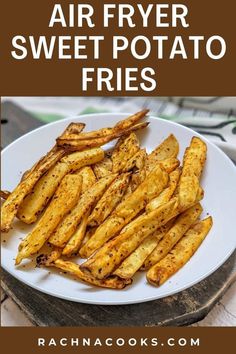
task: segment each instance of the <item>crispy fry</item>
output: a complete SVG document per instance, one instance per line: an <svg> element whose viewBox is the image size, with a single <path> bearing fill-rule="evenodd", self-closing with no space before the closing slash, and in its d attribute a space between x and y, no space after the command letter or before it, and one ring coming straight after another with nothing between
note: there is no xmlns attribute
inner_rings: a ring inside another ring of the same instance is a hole
<svg viewBox="0 0 236 354"><path fill-rule="evenodd" d="M180 175L180 170L178 167L177 169L170 173L169 177L170 177L168 185L160 194L160 195L155 198L149 202L147 206L146 205L146 210L147 212L151 211L155 209L161 205L169 201L173 195L178 183Z"/></svg>
<svg viewBox="0 0 236 354"><path fill-rule="evenodd" d="M148 155L147 162L147 172L148 172L155 166L157 162L171 158L176 158L179 152L179 144L177 140L173 134L172 134L162 142L152 153Z"/></svg>
<svg viewBox="0 0 236 354"><path fill-rule="evenodd" d="M199 217L202 211L202 206L198 203L181 214L177 218L175 223L172 228L168 231L160 242L146 260L142 268L143 269L148 269L155 264L165 257L174 246Z"/></svg>
<svg viewBox="0 0 236 354"><path fill-rule="evenodd" d="M93 165L93 170L98 180L99 179L103 177L104 177L109 174L112 174L112 162L111 157L107 156L105 156L103 160Z"/></svg>
<svg viewBox="0 0 236 354"><path fill-rule="evenodd" d="M170 173L172 172L178 167L180 163L178 159L173 157L169 158L156 162L168 173ZM150 169L147 169L147 174L149 170Z"/></svg>
<svg viewBox="0 0 236 354"><path fill-rule="evenodd" d="M61 162L65 162L69 167L69 171L71 172L73 171L74 172L81 168L85 166L91 165L102 160L104 157L104 151L100 148L92 148L94 149L90 149L82 151L75 152L70 154L66 156L61 159Z"/></svg>
<svg viewBox="0 0 236 354"><path fill-rule="evenodd" d="M174 217L178 215L179 211L178 206L178 198L173 198L172 200L155 210L147 214L144 214L135 219L123 232L113 239L109 241L102 247L84 263L81 266L81 270L93 276L98 279L103 279L110 275L121 263L128 256L140 245L143 240Z"/></svg>
<svg viewBox="0 0 236 354"><path fill-rule="evenodd" d="M212 219L213 218L209 217L201 221L198 221L194 226L189 229L167 256L153 266L147 273L147 279L149 283L156 286L160 286L169 278L185 265L192 256L196 251L210 230L212 226Z"/></svg>
<svg viewBox="0 0 236 354"><path fill-rule="evenodd" d="M11 192L7 191L5 191L1 190L0 193L1 198L5 200L10 196Z"/></svg>
<svg viewBox="0 0 236 354"><path fill-rule="evenodd" d="M59 223L66 214L73 208L77 201L78 201L82 186L82 180L81 176L77 175L66 175L61 182L53 197L53 198L45 212L40 220L32 232L28 234L26 238L22 241L19 247L19 251L16 260L16 266L24 259L36 253L43 245L48 239Z"/></svg>
<svg viewBox="0 0 236 354"><path fill-rule="evenodd" d="M128 129L134 125L141 119L145 117L148 114L149 110L147 109L145 109L132 115L125 119L120 121L115 125L116 129L120 130L124 130Z"/></svg>
<svg viewBox="0 0 236 354"><path fill-rule="evenodd" d="M145 180L146 176L146 172L145 165L147 156L146 149L140 149L127 163L123 171L130 171L132 170L131 180L127 189L124 195L123 201L124 200L131 194L131 193L135 191L138 186Z"/></svg>
<svg viewBox="0 0 236 354"><path fill-rule="evenodd" d="M87 283L100 287L116 289L122 289L127 285L131 284L132 280L131 279L127 280L120 279L116 276L112 276L104 280L98 280L90 276L85 274L81 271L79 266L75 263L67 261L63 261L62 259L57 259L52 265L75 276L79 279Z"/></svg>
<svg viewBox="0 0 236 354"><path fill-rule="evenodd" d="M94 208L88 220L88 225L92 227L100 225L111 213L119 203L121 200L128 186L130 175L129 173L123 173L116 178L108 188L104 194L98 202Z"/></svg>
<svg viewBox="0 0 236 354"><path fill-rule="evenodd" d="M135 133L131 132L128 136L124 138L120 144L118 140L118 143L113 152L111 157L113 165L113 173L117 173L121 172L126 165L128 160L134 156L139 150L139 142L137 137Z"/></svg>
<svg viewBox="0 0 236 354"><path fill-rule="evenodd" d="M28 224L34 223L38 218L38 217L44 209L50 200L58 186L63 177L65 176L68 171L68 165L65 163L59 161L56 165L51 168L45 175L41 177L35 185L31 193L27 195L21 204L17 213L17 217L22 221Z"/></svg>
<svg viewBox="0 0 236 354"><path fill-rule="evenodd" d="M136 171L132 174L130 183L128 189L129 187L129 189L125 195L126 198L129 194L130 194L134 192L141 183L143 183L146 177L146 172L145 168L141 169Z"/></svg>
<svg viewBox="0 0 236 354"><path fill-rule="evenodd" d="M36 259L37 266L43 266L41 265L49 266L53 263L58 259L60 258L62 253L62 249L60 248L54 247L51 253L47 254L43 254L39 255Z"/></svg>
<svg viewBox="0 0 236 354"><path fill-rule="evenodd" d="M117 174L112 174L101 179L93 185L93 186L83 193L77 204L68 216L65 217L50 238L49 242L55 246L60 247L64 247L70 238L76 230L78 225L85 214L98 200L104 192L117 176Z"/></svg>
<svg viewBox="0 0 236 354"><path fill-rule="evenodd" d="M139 130L146 128L149 124L149 122L142 122L144 123L139 123L123 131L117 131L113 134L98 138L82 140L75 139L73 140L66 140L58 139L57 142L58 146L60 146L68 150L69 151L78 151L90 148L97 147L104 145L109 142L124 135L126 135L131 132Z"/></svg>
<svg viewBox="0 0 236 354"><path fill-rule="evenodd" d="M90 238L95 232L97 228L97 227L90 228L88 227L86 231L86 233L83 239L81 244L80 249L85 245ZM80 250L79 252L79 256L80 254L81 258L83 258L80 253Z"/></svg>
<svg viewBox="0 0 236 354"><path fill-rule="evenodd" d="M123 167L123 172L128 172L134 169L139 170L143 169L145 165L145 163L147 156L146 149L139 149L127 162L125 165L124 169Z"/></svg>
<svg viewBox="0 0 236 354"><path fill-rule="evenodd" d="M76 253L78 250L82 242L85 235L88 221L88 219L91 210L89 209L82 218L77 230L67 243L62 252L63 255L71 256L71 255ZM82 188L82 194L85 192L96 183L96 178L91 167L85 167L80 170L79 174L81 175L83 179Z"/></svg>
<svg viewBox="0 0 236 354"><path fill-rule="evenodd" d="M82 181L83 181L82 185L82 189L81 193L83 193L94 184L96 183L96 178L92 169L90 166L85 166L87 167L83 167L78 173L82 176Z"/></svg>
<svg viewBox="0 0 236 354"><path fill-rule="evenodd" d="M61 135L59 138L62 139L66 139L70 138L71 135L74 134L78 137L79 136L80 136L81 131L85 128L85 124L83 123L73 123L73 122L69 124L66 129Z"/></svg>
<svg viewBox="0 0 236 354"><path fill-rule="evenodd" d="M42 159L40 164L29 174L27 178L20 182L13 192L10 195L3 205L1 212L1 232L7 232L10 230L13 220L16 215L21 203L24 199L32 190L34 186L41 176L51 168L64 154L64 149L59 149L54 153L49 153Z"/></svg>
<svg viewBox="0 0 236 354"><path fill-rule="evenodd" d="M103 128L96 131L86 132L79 134L76 133L78 132L71 132L67 134L62 135L59 139L78 140L84 140L102 138L112 135L117 132L129 129L130 128L136 124L139 120L146 116L149 111L150 110L143 110L127 118L118 122L114 127L110 128Z"/></svg>
<svg viewBox="0 0 236 354"><path fill-rule="evenodd" d="M62 134L61 137L67 136L69 134L75 132L78 134L79 133L84 129L85 125L86 124L80 123L70 123ZM40 165L44 157L43 157L31 167L32 168L28 170L23 173L21 180L22 181L28 177L28 175ZM57 151L58 149L57 145L55 145L50 151L48 154L51 154Z"/></svg>
<svg viewBox="0 0 236 354"><path fill-rule="evenodd" d="M184 156L182 173L180 177L178 188L178 192L180 204L184 209L186 204L187 205L191 204L196 198L198 192L199 186L199 180L205 163L207 150L206 144L198 137L193 137L191 141L190 145L186 150Z"/></svg>
<svg viewBox="0 0 236 354"><path fill-rule="evenodd" d="M159 229L153 234L144 239L144 241L137 247L135 251L128 256L115 271L113 274L118 276L123 279L128 279L132 278L135 273L140 269L145 260L154 249L162 238L170 228L173 225L174 219L171 219L167 224L163 226Z"/></svg>
<svg viewBox="0 0 236 354"><path fill-rule="evenodd" d="M80 253L85 259L89 256L97 249L103 245L108 240L113 237L141 211L151 199L160 194L167 184L169 178L167 173L161 169L158 164L154 170L148 175L142 184L130 195L122 202L121 202L110 216L105 220L103 224L99 226L95 233L81 249Z"/></svg>
<svg viewBox="0 0 236 354"><path fill-rule="evenodd" d="M20 206L17 214L18 218L28 224L34 223L38 217L50 200L63 177L70 171L75 171L83 166L91 164L102 159L104 155L103 150L99 148L75 153L66 156L54 166L37 182L32 191L24 200ZM88 170L85 170L85 173L88 173ZM91 169L90 174L93 173Z"/></svg>
<svg viewBox="0 0 236 354"><path fill-rule="evenodd" d="M86 229L88 222L88 217L90 213L90 208L85 215L83 217L78 227L78 228L74 234L69 240L64 248L62 252L62 255L71 256L71 255L76 253L80 247L81 244L86 233Z"/></svg>

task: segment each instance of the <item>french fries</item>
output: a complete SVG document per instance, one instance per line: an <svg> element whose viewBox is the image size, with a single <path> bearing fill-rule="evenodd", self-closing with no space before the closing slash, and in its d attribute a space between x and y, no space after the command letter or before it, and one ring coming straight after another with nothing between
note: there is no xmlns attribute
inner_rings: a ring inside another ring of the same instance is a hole
<svg viewBox="0 0 236 354"><path fill-rule="evenodd" d="M149 111L145 109L133 115L132 115L125 119L120 121L112 128L103 128L99 130L90 132L86 132L78 134L77 132L71 132L68 134L63 134L60 138L59 136L58 140L62 139L63 140L85 140L103 138L114 134L121 131L124 131L130 128L135 125L138 121L145 117Z"/></svg>
<svg viewBox="0 0 236 354"><path fill-rule="evenodd" d="M69 215L65 217L52 235L49 239L49 242L53 245L59 247L64 247L70 238L74 233L78 225L87 211L97 202L104 192L117 176L117 174L112 174L97 181L93 186L83 193L79 201L75 207L71 211Z"/></svg>
<svg viewBox="0 0 236 354"><path fill-rule="evenodd" d="M15 216L27 224L37 222L33 229L20 244L16 260L16 265L20 264L22 260L36 254L42 247L42 253L36 259L39 266L54 267L72 275L79 280L95 286L114 289L121 289L130 284L137 271L146 269L148 282L157 286L162 284L188 261L206 236L212 225L212 217L199 221L202 208L199 202L204 197L204 191L200 185L200 180L206 159L207 150L206 145L199 137L193 137L189 146L185 151L182 167L178 158L179 144L175 136L171 134L148 155L146 149L141 146L135 131L146 128L149 122L139 121L147 115L148 110L143 110L119 122L112 127L84 133L85 123L71 123L56 140L56 145L30 169L23 174L21 181L12 193L1 191L1 198L5 200L2 210L2 231L9 231ZM101 146L114 139L118 139L114 147L107 152L102 150ZM74 258L86 258L80 266ZM73 262L64 260L73 255Z"/></svg>
<svg viewBox="0 0 236 354"><path fill-rule="evenodd" d="M58 139L57 141L57 145L66 149L69 151L78 151L91 148L98 147L102 146L115 139L134 131L137 131L146 128L149 124L149 122L142 122L144 123L139 123L135 125L134 125L127 129L122 131L117 131L113 134L102 137L91 139L78 140L78 139L71 140L63 139Z"/></svg>
<svg viewBox="0 0 236 354"><path fill-rule="evenodd" d="M157 162L171 158L176 158L179 152L179 144L177 140L173 134L172 134L162 142L152 153L148 155L147 164L146 169L147 167L147 172L148 172L155 166Z"/></svg>
<svg viewBox="0 0 236 354"><path fill-rule="evenodd" d="M3 205L1 211L1 232L7 232L10 230L13 220L16 215L19 208L24 199L31 191L36 183L44 173L48 171L65 153L63 149L57 149L54 153L49 152L41 161L40 164L36 166L32 172L21 182L18 185L15 189L9 196Z"/></svg>
<svg viewBox="0 0 236 354"><path fill-rule="evenodd" d="M80 223L76 231L72 237L69 240L64 248L62 252L62 255L71 256L71 255L76 253L78 250L82 242L85 235L88 222L88 218L90 214L91 210L89 209L82 218ZM83 167L79 173L82 177L83 181L82 186L82 194L86 192L96 181L96 178L91 167Z"/></svg>
<svg viewBox="0 0 236 354"><path fill-rule="evenodd" d="M37 256L36 260L37 266L43 266L41 265L49 266L53 263L58 259L60 258L62 253L62 249L60 248L54 247L52 251L48 254L42 254L38 256Z"/></svg>
<svg viewBox="0 0 236 354"><path fill-rule="evenodd" d="M103 280L99 280L92 277L88 275L83 273L78 265L72 262L66 261L61 260L63 259L58 259L53 263L49 265L51 265L56 267L77 277L78 279L83 281L89 284L101 287L115 289L122 289L126 286L132 283L131 279L126 280L118 278L117 276L112 276L108 278Z"/></svg>
<svg viewBox="0 0 236 354"><path fill-rule="evenodd" d="M69 240L65 246L62 251L62 255L71 256L71 255L76 253L80 247L81 244L85 236L88 222L88 218L90 213L90 208L85 215L83 217L75 233L74 234Z"/></svg>
<svg viewBox="0 0 236 354"><path fill-rule="evenodd" d="M190 145L186 150L184 156L182 173L181 174L179 183L178 188L178 192L180 204L184 209L186 205L192 204L196 197L198 192L199 186L199 182L206 159L207 148L205 143L201 139L197 137L193 137L191 141Z"/></svg>
<svg viewBox="0 0 236 354"><path fill-rule="evenodd" d="M160 195L150 201L146 207L146 211L148 212L153 210L157 208L161 205L169 201L174 193L176 189L179 180L180 174L180 169L177 169L170 173L169 177L169 181L168 185L160 194Z"/></svg>
<svg viewBox="0 0 236 354"><path fill-rule="evenodd" d="M92 169L90 166L85 166L87 167L83 167L78 173L81 175L83 183L82 184L82 189L81 193L83 194L86 191L92 186L96 183L96 178Z"/></svg>
<svg viewBox="0 0 236 354"><path fill-rule="evenodd" d="M169 178L167 173L163 170L162 170L158 164L152 171L133 193L127 197L124 201L120 203L111 215L106 219L104 223L99 226L95 233L81 249L80 252L81 256L85 258L89 257L94 251L100 247L107 241L114 236L127 224L143 209L144 209L147 203L156 196L166 187Z"/></svg>
<svg viewBox="0 0 236 354"><path fill-rule="evenodd" d="M133 133L133 132L129 135L124 139L123 139L121 143L118 140L118 143L113 152L111 157L112 161L113 169L113 173L118 173L122 171L125 167L127 163L127 160L131 159L139 150L139 142L137 137L135 133Z"/></svg>
<svg viewBox="0 0 236 354"><path fill-rule="evenodd" d="M93 165L93 170L97 179L99 179L103 177L107 176L107 175L112 173L112 162L111 157L106 155L103 160Z"/></svg>
<svg viewBox="0 0 236 354"><path fill-rule="evenodd" d="M125 167L121 170L124 172L128 172L133 170L134 169L139 170L144 169L147 156L146 149L140 149L126 162Z"/></svg>
<svg viewBox="0 0 236 354"><path fill-rule="evenodd" d="M62 134L61 137L65 137L69 135L68 134L74 133L76 132L78 134L84 129L85 125L84 123L70 123ZM22 181L27 178L30 173L34 170L39 167L42 162L44 158L45 157L43 157L31 167L32 168L28 170L23 173L21 180ZM56 144L49 152L47 155L52 154L58 150L58 148Z"/></svg>
<svg viewBox="0 0 236 354"><path fill-rule="evenodd" d="M99 226L111 213L120 202L128 186L130 178L130 173L123 173L116 178L108 188L103 195L94 208L91 214L88 219L88 224L90 227Z"/></svg>
<svg viewBox="0 0 236 354"><path fill-rule="evenodd" d="M170 220L168 223L146 238L144 240L135 250L135 251L128 256L115 271L116 272L112 273L118 276L123 279L131 279L136 272L140 269L145 260L149 255L155 248L159 242L170 228L173 224L174 220Z"/></svg>
<svg viewBox="0 0 236 354"><path fill-rule="evenodd" d="M198 221L194 226L190 228L171 251L167 255L167 256L154 265L147 273L147 278L148 282L155 286L159 286L161 285L186 264L199 247L205 238L212 226L212 219L213 218L209 217L201 221Z"/></svg>
<svg viewBox="0 0 236 354"><path fill-rule="evenodd" d="M140 244L144 239L165 224L179 213L178 204L178 198L173 198L172 200L155 210L147 214L143 214L133 221L130 225L126 227L125 231L120 233L118 236L108 242L85 262L81 266L81 270L93 276L98 279L104 279L112 273L126 257L128 257Z"/></svg>
<svg viewBox="0 0 236 354"><path fill-rule="evenodd" d="M199 217L202 211L202 206L198 203L190 208L186 210L186 211L179 215L174 224L171 228L164 236L160 242L146 260L142 269L149 269L153 265L158 262L168 254L168 253L181 238L191 226Z"/></svg>
<svg viewBox="0 0 236 354"><path fill-rule="evenodd" d="M99 148L95 149L76 152L63 158L54 166L37 182L32 191L23 201L20 206L17 215L19 219L28 224L34 223L45 207L53 195L60 182L65 175L70 172L75 171L86 165L90 165L96 162L101 160L104 156L104 152Z"/></svg>
<svg viewBox="0 0 236 354"><path fill-rule="evenodd" d="M82 186L82 180L81 176L77 175L69 174L64 177L55 193L55 194L49 206L36 226L30 234L21 242L19 246L19 250L18 254L16 258L16 265L20 264L23 259L28 257L36 253L43 245L48 239L59 223L62 219L75 205L79 198Z"/></svg>

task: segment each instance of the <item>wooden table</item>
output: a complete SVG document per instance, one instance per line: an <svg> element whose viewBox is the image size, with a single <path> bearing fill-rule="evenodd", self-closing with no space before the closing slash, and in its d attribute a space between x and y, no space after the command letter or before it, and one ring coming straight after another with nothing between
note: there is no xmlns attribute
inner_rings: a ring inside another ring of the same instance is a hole
<svg viewBox="0 0 236 354"><path fill-rule="evenodd" d="M16 302L34 324L40 326L179 326L188 325L198 321L204 318L229 287L236 279L235 265L236 263L236 252L234 252L230 258L215 272L209 277L192 287L175 295L162 299L140 304L117 306L106 306L90 305L70 302L46 295L25 285L14 278L4 270L2 270L1 284L6 293ZM5 102L2 106L2 146L4 147L23 134L44 124L17 106L9 102Z"/></svg>

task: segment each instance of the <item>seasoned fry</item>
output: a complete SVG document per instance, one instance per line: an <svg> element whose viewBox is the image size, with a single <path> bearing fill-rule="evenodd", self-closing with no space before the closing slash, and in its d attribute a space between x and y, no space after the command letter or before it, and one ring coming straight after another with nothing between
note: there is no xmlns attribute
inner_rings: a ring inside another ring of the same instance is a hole
<svg viewBox="0 0 236 354"><path fill-rule="evenodd" d="M69 151L78 151L90 148L99 147L115 139L134 131L140 130L146 128L149 124L149 122L142 122L144 123L139 123L123 131L117 131L114 133L110 135L98 138L82 140L75 139L73 140L66 140L58 139L57 142L58 146L60 146L68 150Z"/></svg>
<svg viewBox="0 0 236 354"><path fill-rule="evenodd" d="M143 240L174 217L178 215L179 211L178 206L178 198L173 198L172 200L162 206L147 214L143 214L133 221L123 232L113 239L109 241L102 247L84 263L81 266L81 270L93 276L98 279L103 279L110 275L121 263L128 256L140 245Z"/></svg>
<svg viewBox="0 0 236 354"><path fill-rule="evenodd" d="M49 153L42 159L40 164L28 175L28 177L18 184L18 185L5 202L2 207L1 214L1 232L7 232L10 230L13 220L16 215L21 203L24 199L32 190L34 186L41 176L51 168L64 154L64 149L59 149L53 153Z"/></svg>
<svg viewBox="0 0 236 354"><path fill-rule="evenodd" d="M173 134L172 134L167 138L149 155L148 154L147 163L147 172L148 172L155 166L157 162L171 158L176 158L179 152L179 144L177 140Z"/></svg>
<svg viewBox="0 0 236 354"><path fill-rule="evenodd" d="M80 247L81 244L86 233L86 228L88 223L88 219L90 212L90 208L85 215L83 217L78 227L78 228L74 234L69 240L64 248L62 252L62 255L71 256L71 255L76 253Z"/></svg>
<svg viewBox="0 0 236 354"><path fill-rule="evenodd" d="M32 232L28 234L26 238L20 243L19 247L19 251L16 260L16 266L24 259L36 253L43 245L48 239L59 223L62 219L74 206L78 200L81 192L82 184L82 180L81 176L77 175L66 175L61 182L53 197L53 198L45 212L40 220Z"/></svg>
<svg viewBox="0 0 236 354"><path fill-rule="evenodd" d="M82 151L75 152L70 154L66 156L61 159L61 162L65 162L69 167L69 172L74 172L81 168L85 166L91 165L102 160L104 157L104 151L100 148L92 148L94 149L90 149Z"/></svg>
<svg viewBox="0 0 236 354"><path fill-rule="evenodd" d="M124 169L123 167L123 172L128 172L134 169L139 170L143 169L145 165L145 163L147 156L146 149L140 149L129 159L125 165Z"/></svg>
<svg viewBox="0 0 236 354"><path fill-rule="evenodd" d="M161 192L166 186L168 182L169 177L167 173L161 169L158 164L154 170L148 175L142 184L130 195L122 202L120 203L114 211L98 228L95 233L81 249L80 252L81 256L85 258L89 257L94 251L100 247L107 241L118 233L127 224L143 209L144 209L147 203Z"/></svg>
<svg viewBox="0 0 236 354"><path fill-rule="evenodd" d="M146 238L144 240L136 249L136 250L127 257L115 271L116 272L112 273L118 276L123 279L128 279L132 278L135 273L139 270L145 260L154 249L162 238L170 228L173 224L174 220L172 218L168 223Z"/></svg>
<svg viewBox="0 0 236 354"><path fill-rule="evenodd" d="M146 207L146 211L149 212L157 208L161 205L169 201L173 195L177 186L179 180L180 174L180 169L177 169L170 173L169 178L169 182L167 188L166 188L161 192L159 196L150 201Z"/></svg>
<svg viewBox="0 0 236 354"><path fill-rule="evenodd" d="M86 165L94 164L93 163L102 159L104 155L103 150L99 148L80 152L77 152L70 155L66 156L54 166L37 182L32 191L24 200L20 206L17 214L18 218L28 224L34 223L37 219L39 215L44 209L47 204L53 195L60 182L65 175L71 171L75 171ZM90 174L93 173L91 169Z"/></svg>
<svg viewBox="0 0 236 354"><path fill-rule="evenodd" d="M22 221L28 224L34 223L38 218L38 217L44 209L53 195L63 177L67 174L68 170L68 165L65 163L59 161L56 165L51 168L45 175L41 177L35 185L31 193L25 198L21 204L17 213L17 217Z"/></svg>
<svg viewBox="0 0 236 354"><path fill-rule="evenodd" d="M83 239L81 244L80 249L85 245L90 238L95 232L97 228L97 227L90 228L88 227L86 231L86 233ZM79 255L82 257L80 258L83 258L80 253L79 251Z"/></svg>
<svg viewBox="0 0 236 354"><path fill-rule="evenodd" d="M55 246L60 247L64 247L70 238L76 230L78 225L87 211L95 204L104 192L117 176L117 174L112 174L101 179L93 185L93 186L83 193L77 204L68 216L65 217L50 238L49 242Z"/></svg>
<svg viewBox="0 0 236 354"><path fill-rule="evenodd" d="M61 135L59 138L62 139L66 139L70 138L71 135L74 134L78 137L79 136L80 136L81 131L85 128L85 124L83 123L73 123L73 122L69 124L66 129Z"/></svg>
<svg viewBox="0 0 236 354"><path fill-rule="evenodd" d="M111 157L107 156L105 156L103 160L93 165L93 170L97 178L98 179L99 179L108 175L108 174L112 174L112 162Z"/></svg>
<svg viewBox="0 0 236 354"><path fill-rule="evenodd" d="M49 254L43 254L39 255L36 259L37 266L43 266L41 265L49 266L53 263L58 259L60 258L62 253L62 249L60 248L54 247L51 253Z"/></svg>
<svg viewBox="0 0 236 354"><path fill-rule="evenodd" d="M181 214L177 218L175 223L172 228L168 231L160 242L146 260L142 268L143 269L148 269L155 264L165 257L168 253L198 218L202 211L202 206L198 203Z"/></svg>
<svg viewBox="0 0 236 354"><path fill-rule="evenodd" d="M82 189L81 193L83 193L94 184L96 183L96 178L92 169L90 166L85 166L87 167L83 167L78 173L82 176L82 181L83 181L82 185Z"/></svg>
<svg viewBox="0 0 236 354"><path fill-rule="evenodd" d="M158 162L157 162L166 172L170 174L172 172L178 167L180 163L178 159L173 157L174 158L170 158L162 160ZM149 170L150 169L147 169L147 174Z"/></svg>
<svg viewBox="0 0 236 354"><path fill-rule="evenodd" d="M131 193L135 191L138 186L145 180L146 176L146 172L145 165L147 156L146 149L140 149L127 163L123 171L132 171L131 180L127 189L124 195L123 201L124 200L125 200Z"/></svg>
<svg viewBox="0 0 236 354"><path fill-rule="evenodd" d="M127 280L120 279L116 276L112 276L104 280L99 280L92 277L88 275L83 273L80 269L79 265L75 263L67 261L63 261L62 259L57 259L52 266L54 266L75 276L79 279L87 283L97 286L107 288L118 289L122 289L127 285L131 284L132 280L131 279Z"/></svg>
<svg viewBox="0 0 236 354"><path fill-rule="evenodd" d="M82 242L85 235L88 221L88 218L90 214L91 210L89 209L82 218L77 230L67 243L62 252L62 255L72 256L71 255L76 253L78 250ZM96 178L91 167L85 167L80 170L79 174L81 175L83 179L82 188L82 194L85 192L96 183Z"/></svg>
<svg viewBox="0 0 236 354"><path fill-rule="evenodd" d="M67 135L72 133L75 132L78 134L84 129L85 125L86 124L80 123L70 123L62 134L61 137L66 137ZM22 181L28 177L28 175L40 165L44 157L43 157L31 167L32 168L28 170L23 173L21 180ZM55 145L49 152L48 154L51 154L57 151L58 149L57 145Z"/></svg>
<svg viewBox="0 0 236 354"><path fill-rule="evenodd" d="M103 128L96 131L86 132L79 134L76 132L70 132L70 133L65 135L65 134L60 137L59 138L59 139L78 140L84 140L102 138L112 135L117 132L126 130L130 128L136 124L141 119L146 116L149 111L150 110L143 110L125 119L120 121L112 128ZM74 124L76 123L71 123Z"/></svg>
<svg viewBox="0 0 236 354"><path fill-rule="evenodd" d="M126 197L130 194L134 192L141 183L144 182L144 181L146 177L146 172L145 168L143 168L141 169L136 171L132 174L130 183L129 185L126 193L125 196Z"/></svg>
<svg viewBox="0 0 236 354"><path fill-rule="evenodd" d="M185 265L192 256L196 251L202 242L205 238L212 226L212 219L213 218L209 217L201 221L198 221L193 227L189 229L167 256L153 266L147 273L147 279L149 283L156 286L160 286L169 278Z"/></svg>
<svg viewBox="0 0 236 354"><path fill-rule="evenodd" d="M180 204L183 208L187 205L191 204L196 198L198 192L199 186L199 180L205 163L207 150L206 144L198 137L193 137L190 145L186 150L184 156L183 168L178 187L178 192Z"/></svg>
<svg viewBox="0 0 236 354"><path fill-rule="evenodd" d="M127 161L135 155L139 149L139 142L137 137L135 133L131 132L128 136L124 138L120 144L119 140L118 143L113 152L111 157L113 165L113 173L118 173L122 171L125 167L127 163Z"/></svg>
<svg viewBox="0 0 236 354"><path fill-rule="evenodd" d="M88 219L88 225L92 227L100 225L111 213L119 203L121 200L127 188L129 183L130 175L129 173L123 173L116 178L108 188L104 194L98 202L94 208L92 213L91 214Z"/></svg>
<svg viewBox="0 0 236 354"><path fill-rule="evenodd" d="M12 192L6 191L1 190L0 193L1 198L5 200L8 198L11 193Z"/></svg>

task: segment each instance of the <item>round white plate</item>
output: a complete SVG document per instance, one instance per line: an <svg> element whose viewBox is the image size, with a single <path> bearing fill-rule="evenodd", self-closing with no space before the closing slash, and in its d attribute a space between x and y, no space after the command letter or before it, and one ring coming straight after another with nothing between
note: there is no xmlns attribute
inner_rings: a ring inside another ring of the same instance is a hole
<svg viewBox="0 0 236 354"><path fill-rule="evenodd" d="M52 269L36 268L33 262L27 261L17 268L14 265L14 260L20 240L29 232L31 228L16 220L14 224L14 228L10 233L2 235L2 267L19 280L36 289L51 295L65 299L85 303L111 305L130 304L148 301L168 296L190 287L208 276L224 263L236 247L235 226L236 194L236 168L226 155L213 144L201 137L208 145L208 156L201 183L205 191L205 196L202 204L204 208L202 218L209 214L213 216L214 223L213 227L201 246L189 262L163 285L157 288L148 284L144 273L140 273L135 276L133 284L122 290L101 289L87 285ZM71 121L84 122L88 131L112 125L122 118L127 118L128 114L118 114L96 114L73 117L44 126L25 135L8 146L2 153L2 189L11 190L17 185L23 171L27 170L36 161L51 148L56 138ZM171 133L176 136L180 144L180 151L179 158L182 158L184 150L188 146L193 135L198 136L198 134L189 129L175 123L153 117L147 118L151 123L145 131L138 133L142 145L149 152Z"/></svg>

